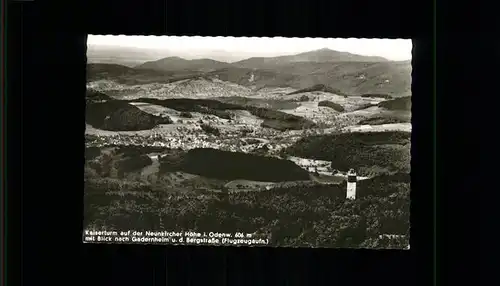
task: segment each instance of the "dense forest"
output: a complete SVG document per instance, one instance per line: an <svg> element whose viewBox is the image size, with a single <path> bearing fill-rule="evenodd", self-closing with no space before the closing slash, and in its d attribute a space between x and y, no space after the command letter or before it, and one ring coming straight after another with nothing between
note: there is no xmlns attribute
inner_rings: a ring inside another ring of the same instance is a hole
<svg viewBox="0 0 500 286"><path fill-rule="evenodd" d="M358 170L358 174L365 176L372 176L382 174L388 174L400 172L407 173L410 169L410 145L411 133L399 131L385 131L387 132L365 133L344 133L304 137L285 150L284 154L300 157L332 161L331 167L334 169L344 170L351 168Z"/></svg>
<svg viewBox="0 0 500 286"><path fill-rule="evenodd" d="M309 247L404 248L409 244L409 212L410 204L409 195L410 189L409 174L403 174L379 177L375 179L358 182L359 196L355 201L345 200L345 185L321 185L311 186L299 185L273 189L269 191L253 192L220 193L212 192L173 193L165 188L161 190L155 189L149 184L106 178L99 178L92 174L86 174L85 208L85 224L90 228L122 230L122 229L151 230L235 232L259 233L269 235L273 246ZM393 239L379 237L384 234L401 234L401 238Z"/></svg>

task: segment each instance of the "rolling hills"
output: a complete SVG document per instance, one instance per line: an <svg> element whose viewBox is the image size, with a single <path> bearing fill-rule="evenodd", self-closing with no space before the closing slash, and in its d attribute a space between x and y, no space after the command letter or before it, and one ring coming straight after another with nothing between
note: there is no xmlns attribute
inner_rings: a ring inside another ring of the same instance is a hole
<svg viewBox="0 0 500 286"><path fill-rule="evenodd" d="M402 97L390 100L385 101L378 104L379 107L385 108L389 110L411 110L412 103L411 101L411 97L407 96L408 97Z"/></svg>
<svg viewBox="0 0 500 286"><path fill-rule="evenodd" d="M399 131L385 131L387 132L367 133L346 133L312 136L302 138L285 150L286 154L293 156L331 161L331 166L333 169L344 170L351 168L358 170L358 175L362 175L372 176L376 174L384 174L398 172L404 173L409 172L410 166L410 145L411 133Z"/></svg>
<svg viewBox="0 0 500 286"><path fill-rule="evenodd" d="M148 130L160 124L169 124L173 122L167 117L155 116L145 112L134 106L117 100L111 100L113 101L97 102L88 103L86 109L86 122L95 128L112 131L127 131Z"/></svg>
<svg viewBox="0 0 500 286"><path fill-rule="evenodd" d="M205 114L211 114L223 119L230 119L233 114L227 111L232 110L245 110L258 117L264 120L263 126L279 130L300 130L300 129L314 126L315 123L302 117L267 108L258 107L253 105L239 105L230 103L226 103L215 100L203 99L167 99L163 100L148 98L140 98L133 100L135 102L150 103L183 112L199 112Z"/></svg>
<svg viewBox="0 0 500 286"><path fill-rule="evenodd" d="M178 57L169 57L142 63L133 68L115 65L93 64L88 67L88 80L97 80L105 77L127 84L137 84L149 82L170 82L199 77L210 79L216 78L220 80L258 89L266 87L290 87L296 89L308 89L323 85L325 90L344 95L355 95L380 94L385 96L398 97L411 95L411 61L394 62L378 57L370 57L334 51L327 49L313 51L294 55L264 58L251 58L233 63L227 63L210 59L199 59L189 60Z"/></svg>
<svg viewBox="0 0 500 286"><path fill-rule="evenodd" d="M87 81L89 82L103 80L112 80L118 83L131 85L152 82L168 82L168 79L173 78L175 74L173 72L169 73L153 70L144 69L140 70L130 67L124 65L107 63L89 63L87 66Z"/></svg>
<svg viewBox="0 0 500 286"><path fill-rule="evenodd" d="M387 62L387 59L380 57L363 56L344 52L335 51L327 48L292 55L273 57L254 57L233 63L234 66L238 67L256 69L272 69L277 65L284 65L293 63L304 62L324 63L325 62Z"/></svg>
<svg viewBox="0 0 500 286"><path fill-rule="evenodd" d="M192 174L200 175L206 177L224 180L233 180L242 179L271 182L309 180L309 176L308 172L288 160L283 160L275 158L235 152L230 152L206 148L192 149L185 154L177 161L175 165L179 170ZM167 158L161 161L162 166L165 164L172 165Z"/></svg>
<svg viewBox="0 0 500 286"><path fill-rule="evenodd" d="M411 96L411 65L407 62L348 62L330 63L323 62L319 63L313 62L299 62L275 66L273 69L256 69L236 67L231 67L211 72L210 75L218 77L220 79L236 83L247 86L254 86L258 88L267 87L290 87L296 89L307 89L316 86L325 86L327 90L335 91L337 94L348 95L382 94L394 97Z"/></svg>
<svg viewBox="0 0 500 286"><path fill-rule="evenodd" d="M210 59L202 59L188 60L178 57L168 57L159 60L146 62L135 67L137 69L144 69L166 71L183 71L181 70L206 72L224 68L230 65L227 63L221 62Z"/></svg>

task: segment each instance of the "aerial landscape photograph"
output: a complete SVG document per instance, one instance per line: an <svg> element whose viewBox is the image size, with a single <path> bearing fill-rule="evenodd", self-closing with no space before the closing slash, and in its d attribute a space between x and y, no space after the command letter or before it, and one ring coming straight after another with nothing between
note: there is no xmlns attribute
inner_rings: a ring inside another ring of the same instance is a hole
<svg viewBox="0 0 500 286"><path fill-rule="evenodd" d="M197 239L188 243L200 245L329 248L410 249L411 121L412 40L408 39L360 39L168 36L87 35L87 65L84 194L84 230L118 232L131 230L161 236L166 232L192 233ZM125 240L129 243L155 244L160 240Z"/></svg>

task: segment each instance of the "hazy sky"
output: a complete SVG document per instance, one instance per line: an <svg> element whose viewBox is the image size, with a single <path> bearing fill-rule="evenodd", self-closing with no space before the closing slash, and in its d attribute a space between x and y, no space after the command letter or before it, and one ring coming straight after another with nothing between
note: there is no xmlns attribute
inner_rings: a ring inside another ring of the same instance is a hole
<svg viewBox="0 0 500 286"><path fill-rule="evenodd" d="M341 39L317 38L285 38L279 37L271 38L257 37L253 38L245 37L197 37L157 36L125 36L89 35L87 43L93 46L115 46L155 50L167 50L171 52L178 52L180 57L187 55L191 57L206 56L212 53L220 55L222 53L230 53L232 57L239 58L275 56L293 54L324 48L356 54L370 56L380 56L390 60L398 61L411 59L412 43L410 39L359 39L355 38Z"/></svg>

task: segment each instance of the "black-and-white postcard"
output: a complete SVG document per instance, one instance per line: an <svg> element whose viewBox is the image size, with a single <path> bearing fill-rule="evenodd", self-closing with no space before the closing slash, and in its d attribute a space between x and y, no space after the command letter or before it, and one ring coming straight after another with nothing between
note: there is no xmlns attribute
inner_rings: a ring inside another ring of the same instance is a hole
<svg viewBox="0 0 500 286"><path fill-rule="evenodd" d="M85 152L84 243L102 243L337 248L408 249L410 236L411 61L412 41L408 39L365 39L205 37L88 35Z"/></svg>

